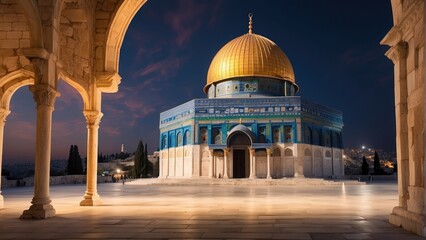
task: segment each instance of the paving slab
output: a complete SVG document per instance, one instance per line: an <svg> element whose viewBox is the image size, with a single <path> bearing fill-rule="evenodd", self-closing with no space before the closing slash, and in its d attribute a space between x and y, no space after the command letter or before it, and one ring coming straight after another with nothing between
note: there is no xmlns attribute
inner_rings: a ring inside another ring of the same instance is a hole
<svg viewBox="0 0 426 240"><path fill-rule="evenodd" d="M152 182L137 181L130 184L112 183L97 186L104 205L92 207L82 207L78 204L83 198L85 185L60 185L51 187L52 204L58 213L55 217L43 220L20 220L19 217L30 205L34 189L28 187L3 189L3 195L5 199L5 208L0 210L0 239L246 239L355 240L359 239L378 240L412 240L425 239L388 223L388 216L397 202L397 185L392 183L356 184L335 183L331 184L262 184L258 180L255 185L245 184L192 184L185 181L185 184L152 184L153 180L148 180Z"/></svg>

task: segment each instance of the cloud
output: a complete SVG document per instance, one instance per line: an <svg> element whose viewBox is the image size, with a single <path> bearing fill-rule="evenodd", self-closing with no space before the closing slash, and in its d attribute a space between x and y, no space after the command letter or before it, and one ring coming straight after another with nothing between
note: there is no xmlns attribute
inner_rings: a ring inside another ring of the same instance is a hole
<svg viewBox="0 0 426 240"><path fill-rule="evenodd" d="M25 121L27 120L22 120L18 118L19 119L12 119L6 123L5 128L6 126L5 137L5 142L12 141L9 139L13 139L13 142L17 143L21 141L22 140L26 141L35 139L35 122Z"/></svg>
<svg viewBox="0 0 426 240"><path fill-rule="evenodd" d="M109 125L105 125L107 126L103 126L100 128L100 132L104 133L105 134L109 137L115 137L120 135L120 131L118 127L112 127Z"/></svg>
<svg viewBox="0 0 426 240"><path fill-rule="evenodd" d="M168 58L149 64L145 67L134 73L133 76L134 79L140 79L149 76L154 76L161 77L161 79L164 79L164 77L170 77L176 75L176 73L182 64L185 62L186 58L182 57L177 57L173 56L169 58ZM156 80L155 77L154 79L150 79L150 81Z"/></svg>
<svg viewBox="0 0 426 240"><path fill-rule="evenodd" d="M61 121L53 121L52 126L52 131L53 137L60 138L83 134L86 132L86 122L80 119L73 119L75 120Z"/></svg>
<svg viewBox="0 0 426 240"><path fill-rule="evenodd" d="M182 46L188 42L196 31L201 27L203 23L201 19L204 19L201 17L207 13L208 7L205 3L200 3L199 1L189 0L178 1L179 6L166 14L165 19L166 23L170 25L173 30L177 35L176 39L176 43L178 46Z"/></svg>

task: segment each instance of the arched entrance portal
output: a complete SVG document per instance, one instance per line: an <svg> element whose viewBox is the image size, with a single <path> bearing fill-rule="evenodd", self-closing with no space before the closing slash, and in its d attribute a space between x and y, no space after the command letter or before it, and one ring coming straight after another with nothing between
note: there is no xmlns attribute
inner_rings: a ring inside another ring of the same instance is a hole
<svg viewBox="0 0 426 240"><path fill-rule="evenodd" d="M253 141L254 143L255 136L251 130L245 126L240 124L230 130L227 140L227 147L231 149L232 153L232 178L247 178L252 176L253 166L252 168L254 148L252 150Z"/></svg>
<svg viewBox="0 0 426 240"><path fill-rule="evenodd" d="M249 165L248 150L251 144L251 142L248 136L242 132L238 132L231 137L229 143L233 153L232 155L233 157L233 164L232 162L233 170L233 178L248 178L249 176L250 167Z"/></svg>

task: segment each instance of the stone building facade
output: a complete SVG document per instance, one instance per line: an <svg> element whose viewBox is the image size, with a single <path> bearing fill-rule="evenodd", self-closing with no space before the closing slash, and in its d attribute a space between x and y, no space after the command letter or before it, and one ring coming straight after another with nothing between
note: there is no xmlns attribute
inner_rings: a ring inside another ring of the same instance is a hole
<svg viewBox="0 0 426 240"><path fill-rule="evenodd" d="M396 136L398 172L398 188L399 202L390 215L390 222L422 236L426 236L426 204L425 185L426 181L425 164L426 135L425 128L426 121L425 108L426 95L425 90L425 32L425 5L423 0L391 0L394 25L381 42L381 44L391 46L385 55L394 62L396 130Z"/></svg>

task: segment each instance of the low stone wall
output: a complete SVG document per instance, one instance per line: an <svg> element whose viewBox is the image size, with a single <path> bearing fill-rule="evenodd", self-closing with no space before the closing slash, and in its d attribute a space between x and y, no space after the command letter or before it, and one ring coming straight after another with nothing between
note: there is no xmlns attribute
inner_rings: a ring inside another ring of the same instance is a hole
<svg viewBox="0 0 426 240"><path fill-rule="evenodd" d="M349 175L345 176L345 179L352 180L356 180L366 182L372 182L376 181L381 182L397 182L397 174L392 174L394 175Z"/></svg>
<svg viewBox="0 0 426 240"><path fill-rule="evenodd" d="M65 176L58 176L50 177L50 185L72 184L85 184L86 182L86 175L69 175ZM25 178L21 180L8 180L4 177L2 177L2 188L21 187L30 186L34 186L34 178L32 177ZM99 177L97 179L98 183L103 183L112 182L112 177L110 176L97 176Z"/></svg>

